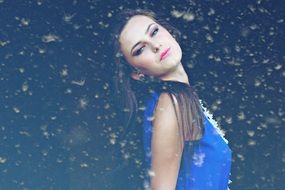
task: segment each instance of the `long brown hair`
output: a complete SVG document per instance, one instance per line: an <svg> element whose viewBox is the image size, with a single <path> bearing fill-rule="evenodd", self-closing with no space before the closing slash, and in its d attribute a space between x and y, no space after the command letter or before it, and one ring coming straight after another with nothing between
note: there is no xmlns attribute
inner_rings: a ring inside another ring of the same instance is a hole
<svg viewBox="0 0 285 190"><path fill-rule="evenodd" d="M135 121L139 108L138 95L142 94L136 92L143 89L148 91L143 92L145 93L152 90L169 93L169 94L172 99L173 106L175 100L177 100L178 106L178 110L175 109L180 133L183 141L197 140L197 138L201 136L204 130L203 119L204 115L197 94L192 86L180 82L172 81L164 81L147 77L144 82L138 82L131 79L131 73L134 69L126 60L120 50L119 37L122 30L129 19L136 15L142 15L147 16L167 29L171 33L179 44L181 34L179 30L169 24L165 21L160 19L155 13L150 10L144 9L134 9L136 10L126 9L116 15L111 36L111 42L113 46L115 65L116 68L114 77L116 98L117 96L125 115L125 134L128 134L129 129Z"/></svg>

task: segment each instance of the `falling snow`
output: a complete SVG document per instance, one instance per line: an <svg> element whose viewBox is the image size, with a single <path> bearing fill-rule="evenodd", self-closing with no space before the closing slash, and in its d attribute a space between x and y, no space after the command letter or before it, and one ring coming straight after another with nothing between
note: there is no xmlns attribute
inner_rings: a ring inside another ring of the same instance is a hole
<svg viewBox="0 0 285 190"><path fill-rule="evenodd" d="M40 189L115 189L124 185L137 189L140 182L149 190L149 183L141 182L143 162L140 154L143 146L140 140L139 125L132 128L127 140L123 139L122 113L128 113L132 110L120 106L114 98L114 63L112 59L109 35L116 13L126 8L145 7L153 10L182 32L180 44L183 53L182 62L189 76L190 84L196 89L206 114L215 127L217 134L222 135L233 151L232 169L230 189L252 189L281 190L284 186L284 124L285 120L284 103L285 60L284 51L284 18L283 1L256 0L245 2L230 0L203 1L191 0L154 2L121 0L123 1L97 0L80 1L76 0L63 2L59 1L31 0L15 3L5 0L0 0L0 54L1 58L0 69L1 96L0 123L0 177L0 189L23 189L27 190ZM193 155L194 164L201 167L206 158L203 154ZM145 106L139 105L138 114L145 110ZM155 176L154 170L145 171L150 176ZM147 121L153 121L155 117L149 117ZM121 52L115 56L122 57ZM137 117L138 123L143 122Z"/></svg>

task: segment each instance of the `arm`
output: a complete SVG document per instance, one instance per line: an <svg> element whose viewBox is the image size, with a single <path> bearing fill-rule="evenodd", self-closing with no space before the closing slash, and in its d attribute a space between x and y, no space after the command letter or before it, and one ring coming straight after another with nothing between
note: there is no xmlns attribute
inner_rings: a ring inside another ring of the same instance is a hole
<svg viewBox="0 0 285 190"><path fill-rule="evenodd" d="M175 190L176 185L182 152L182 149L177 120L173 104L172 103L171 98L167 93L162 93L159 98L155 111L154 115L153 128L152 143L151 147L152 151L152 170L154 174L151 178L151 184L152 190Z"/></svg>

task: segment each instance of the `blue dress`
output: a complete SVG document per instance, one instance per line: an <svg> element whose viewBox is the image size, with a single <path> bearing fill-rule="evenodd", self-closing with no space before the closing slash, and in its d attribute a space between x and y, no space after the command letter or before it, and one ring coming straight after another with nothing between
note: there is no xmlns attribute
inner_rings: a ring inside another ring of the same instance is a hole
<svg viewBox="0 0 285 190"><path fill-rule="evenodd" d="M205 115L204 124L205 126L204 133L201 139L194 141L185 141L180 166L179 173L177 181L176 190L227 190L228 188L231 165L231 155L232 153L228 145L228 141L224 138L222 133L218 127L216 122L213 120L211 114L201 105ZM159 93L153 92L150 98L147 102L146 108L144 112L143 133L144 148L146 165L148 170L151 168L151 149L152 127L152 119L155 107L159 97ZM145 178L145 189L150 189L150 178L147 171Z"/></svg>

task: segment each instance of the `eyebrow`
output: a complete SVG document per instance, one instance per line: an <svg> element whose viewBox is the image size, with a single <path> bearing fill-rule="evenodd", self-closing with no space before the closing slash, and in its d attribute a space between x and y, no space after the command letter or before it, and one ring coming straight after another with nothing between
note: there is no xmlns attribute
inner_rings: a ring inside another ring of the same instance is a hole
<svg viewBox="0 0 285 190"><path fill-rule="evenodd" d="M145 34L147 34L150 28L153 24L157 24L155 23L151 23L147 28ZM132 54L133 49L138 45L140 44L140 41L136 43L132 48L130 52Z"/></svg>

